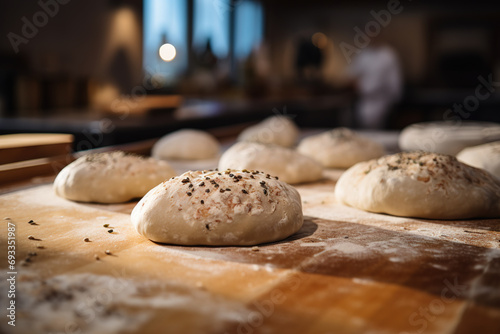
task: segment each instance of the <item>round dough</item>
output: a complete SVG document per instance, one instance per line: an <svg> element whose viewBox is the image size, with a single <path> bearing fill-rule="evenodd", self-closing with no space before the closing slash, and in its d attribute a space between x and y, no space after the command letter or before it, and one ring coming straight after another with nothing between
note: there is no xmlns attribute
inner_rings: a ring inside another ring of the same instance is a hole
<svg viewBox="0 0 500 334"><path fill-rule="evenodd" d="M228 170L223 172L213 171L190 171L164 182L153 189L138 203L132 212L131 219L138 233L156 242L184 245L253 245L280 240L292 235L302 227L303 219L300 195L293 187L275 178L260 172L241 170Z"/></svg>
<svg viewBox="0 0 500 334"><path fill-rule="evenodd" d="M296 150L275 145L266 145L258 143L246 142L239 142L228 149L221 157L219 164L219 170L232 169L250 169L263 171L272 175L277 175L281 180L292 184L316 181L322 178L323 168L319 163L312 159L297 152Z"/></svg>
<svg viewBox="0 0 500 334"><path fill-rule="evenodd" d="M473 147L467 148L458 153L457 158L460 161L474 167L483 169L489 172L496 177L500 179L500 140L495 142L481 145Z"/></svg>
<svg viewBox="0 0 500 334"><path fill-rule="evenodd" d="M272 116L253 126L247 128L242 132L240 134L237 140L240 141L255 142L267 144L273 144L285 147L292 147L296 144L299 134L299 130L293 121L289 117L283 116Z"/></svg>
<svg viewBox="0 0 500 334"><path fill-rule="evenodd" d="M478 145L494 141L500 140L500 125L495 123L484 122L462 121L457 123L443 121L441 122L426 122L413 124L402 130L399 140L399 145L402 150L409 151L422 150L437 153L455 155L463 149L467 147Z"/></svg>
<svg viewBox="0 0 500 334"><path fill-rule="evenodd" d="M460 163L455 157L441 154L418 152L411 152L386 156L379 159L359 163L347 170L340 178L335 189L336 198L343 203L363 210L394 215L435 219L463 219L483 217L500 217L500 182L488 173L482 170Z"/></svg>
<svg viewBox="0 0 500 334"><path fill-rule="evenodd" d="M145 158L119 151L105 153L89 154L79 158L61 170L55 179L53 188L56 194L70 200L85 202L110 203L119 203L144 196L148 191L166 179L176 175L175 171L164 161L159 161L152 158Z"/></svg>
<svg viewBox="0 0 500 334"><path fill-rule="evenodd" d="M321 163L324 167L337 168L348 168L359 162L381 157L385 154L384 147L378 143L358 135L354 132L346 128L338 128L320 134L311 136L304 139L299 143L298 150L301 153L312 158Z"/></svg>
<svg viewBox="0 0 500 334"><path fill-rule="evenodd" d="M161 138L152 148L152 156L157 159L170 160L200 160L216 158L219 154L220 150L220 146L216 138L207 132L193 129L185 129L173 132Z"/></svg>

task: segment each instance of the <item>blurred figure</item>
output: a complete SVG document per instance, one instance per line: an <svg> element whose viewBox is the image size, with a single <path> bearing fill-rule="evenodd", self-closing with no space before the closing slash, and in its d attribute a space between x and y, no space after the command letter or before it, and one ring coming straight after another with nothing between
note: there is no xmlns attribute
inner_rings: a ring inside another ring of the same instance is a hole
<svg viewBox="0 0 500 334"><path fill-rule="evenodd" d="M206 43L205 47L201 52L197 54L196 59L196 66L193 72L192 77L192 81L190 85L196 89L197 93L204 94L213 94L217 89L217 71L219 60L213 52L210 39L208 39Z"/></svg>
<svg viewBox="0 0 500 334"><path fill-rule="evenodd" d="M213 53L210 39L208 39L206 43L205 49L203 50L199 56L199 58L198 62L200 66L201 67L210 70L214 70L216 67L218 59L217 58L214 53Z"/></svg>
<svg viewBox="0 0 500 334"><path fill-rule="evenodd" d="M373 38L371 42L366 48L361 49L360 53L353 61L349 69L350 75L356 80L355 85L359 95L359 101L356 108L356 118L360 127L370 129L382 129L386 124L388 116L393 106L400 100L402 93L402 77L400 65L398 58L394 50L387 45L381 43Z"/></svg>
<svg viewBox="0 0 500 334"><path fill-rule="evenodd" d="M262 44L253 48L250 54L244 62L243 67L244 85L246 94L253 97L258 97L263 96L267 93L269 86L268 80L270 76L270 65L269 56L267 48L264 44Z"/></svg>
<svg viewBox="0 0 500 334"><path fill-rule="evenodd" d="M323 62L323 56L322 52L312 41L310 37L306 38L302 38L299 43L297 47L297 51L295 64L299 80L303 82L313 82L321 79L321 69Z"/></svg>

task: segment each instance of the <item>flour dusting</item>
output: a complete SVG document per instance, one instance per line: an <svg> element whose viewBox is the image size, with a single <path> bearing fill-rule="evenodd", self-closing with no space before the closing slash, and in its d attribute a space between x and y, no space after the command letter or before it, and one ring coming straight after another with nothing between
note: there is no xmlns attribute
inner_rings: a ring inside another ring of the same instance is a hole
<svg viewBox="0 0 500 334"><path fill-rule="evenodd" d="M249 311L244 305L214 295L201 289L195 289L177 284L157 281L144 281L138 282L120 277L88 274L77 274L75 275L61 275L42 281L34 277L25 277L17 283L18 298L16 306L19 319L15 329L17 333L65 333L69 328L73 332L79 332L87 334L114 333L140 330L159 310L167 319L173 315L184 314L188 318L197 320L186 324L190 333L217 332L223 330L224 326L230 323L245 321L244 317ZM5 328L5 322L1 322L0 330L6 333L13 328ZM0 286L4 292L7 284L2 280Z"/></svg>

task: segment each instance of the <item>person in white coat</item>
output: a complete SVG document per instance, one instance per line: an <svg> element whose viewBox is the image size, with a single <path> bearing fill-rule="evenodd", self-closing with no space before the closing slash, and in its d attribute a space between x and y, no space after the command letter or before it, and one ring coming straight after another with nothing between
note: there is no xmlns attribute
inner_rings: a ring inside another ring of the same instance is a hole
<svg viewBox="0 0 500 334"><path fill-rule="evenodd" d="M387 121L387 117L395 103L401 99L402 91L402 77L401 70L398 58L393 49L387 45L376 43L373 39L371 44L365 48L361 50L357 57L353 60L349 69L350 75L354 77L356 81L356 85L359 95L359 101L356 109L358 122L361 127L369 129L379 129L383 128Z"/></svg>

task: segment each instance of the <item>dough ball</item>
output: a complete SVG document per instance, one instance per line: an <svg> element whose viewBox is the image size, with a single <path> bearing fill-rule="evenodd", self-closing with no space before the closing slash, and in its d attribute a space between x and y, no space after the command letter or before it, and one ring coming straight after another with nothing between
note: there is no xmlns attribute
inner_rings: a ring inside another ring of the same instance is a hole
<svg viewBox="0 0 500 334"><path fill-rule="evenodd" d="M221 157L219 164L219 170L232 169L250 169L263 171L272 175L277 175L281 180L292 184L316 181L322 178L323 168L319 163L312 159L297 152L296 150L275 145L266 145L258 143L246 142L239 142L228 149Z"/></svg>
<svg viewBox="0 0 500 334"><path fill-rule="evenodd" d="M348 168L359 162L368 160L380 157L384 155L385 151L382 145L373 141L358 135L354 132L346 128L338 128L320 134L311 136L304 139L299 143L298 151L303 154L310 157L319 162L325 167L334 168Z"/></svg>
<svg viewBox="0 0 500 334"><path fill-rule="evenodd" d="M478 145L494 141L500 140L500 125L495 123L466 121L454 122L424 122L411 125L403 129L399 138L399 145L402 150L407 151L413 151L420 150L437 153L455 155L463 149L467 147Z"/></svg>
<svg viewBox="0 0 500 334"><path fill-rule="evenodd" d="M500 179L500 141L495 142L467 148L458 153L457 158L460 161L474 167L483 169L489 172L496 177Z"/></svg>
<svg viewBox="0 0 500 334"><path fill-rule="evenodd" d="M184 245L252 245L284 239L298 231L302 227L303 219L300 195L293 187L275 178L260 172L241 170L221 171L190 171L164 182L153 189L136 205L131 216L132 223L140 234L156 242Z"/></svg>
<svg viewBox="0 0 500 334"><path fill-rule="evenodd" d="M239 134L238 141L255 142L267 144L273 144L285 147L292 147L296 144L299 134L299 130L293 121L289 118L285 116L272 116L253 126L249 127Z"/></svg>
<svg viewBox="0 0 500 334"><path fill-rule="evenodd" d="M152 156L157 159L168 160L202 160L216 158L219 154L220 150L220 146L216 138L207 132L193 129L185 129L173 132L161 138L152 148Z"/></svg>
<svg viewBox="0 0 500 334"><path fill-rule="evenodd" d="M386 156L379 159L359 163L347 170L340 178L335 189L336 196L339 201L356 208L372 212L385 213L398 216L416 217L434 219L463 219L485 217L500 217L500 182L487 172L461 163L453 156L421 152L411 152Z"/></svg>
<svg viewBox="0 0 500 334"><path fill-rule="evenodd" d="M171 168L167 162L156 160L152 158L145 158L119 151L91 154L83 156L63 168L54 181L54 190L57 195L70 200L85 202L110 203L119 203L144 196L148 191L166 179L176 175L175 171Z"/></svg>

